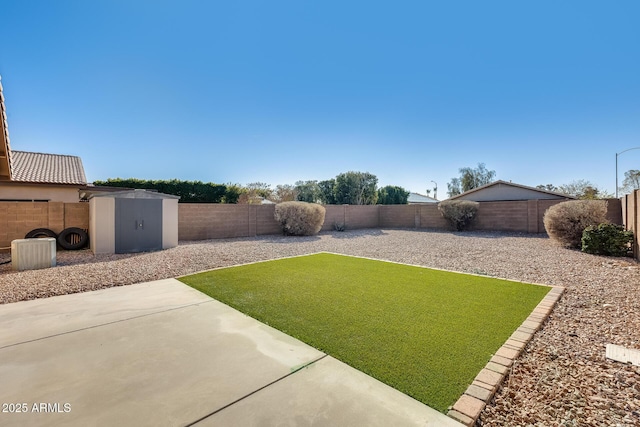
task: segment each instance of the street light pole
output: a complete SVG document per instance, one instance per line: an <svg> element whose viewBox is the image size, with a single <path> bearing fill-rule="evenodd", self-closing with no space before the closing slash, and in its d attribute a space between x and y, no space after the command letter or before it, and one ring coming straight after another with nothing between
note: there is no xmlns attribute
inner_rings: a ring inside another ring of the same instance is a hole
<svg viewBox="0 0 640 427"><path fill-rule="evenodd" d="M634 147L627 149L620 152L621 153L616 153L616 198L618 198L618 156L628 151L639 149L640 149L640 147Z"/></svg>

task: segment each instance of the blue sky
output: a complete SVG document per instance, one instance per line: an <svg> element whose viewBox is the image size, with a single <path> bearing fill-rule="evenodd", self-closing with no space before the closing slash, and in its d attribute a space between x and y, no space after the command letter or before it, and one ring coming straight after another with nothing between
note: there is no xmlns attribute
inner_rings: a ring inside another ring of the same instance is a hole
<svg viewBox="0 0 640 427"><path fill-rule="evenodd" d="M438 183L440 199L446 194L446 184L463 167L484 163L501 178L526 185L561 184L583 178L612 193L615 189L615 153L640 144L640 1L393 1L151 1L5 1L0 4L0 66L13 150L80 155L90 181L115 177L198 180L216 182L291 184L298 180L325 179L352 170L377 174L380 185L398 185L420 193ZM620 181L625 170L640 169L640 149L619 156Z"/></svg>

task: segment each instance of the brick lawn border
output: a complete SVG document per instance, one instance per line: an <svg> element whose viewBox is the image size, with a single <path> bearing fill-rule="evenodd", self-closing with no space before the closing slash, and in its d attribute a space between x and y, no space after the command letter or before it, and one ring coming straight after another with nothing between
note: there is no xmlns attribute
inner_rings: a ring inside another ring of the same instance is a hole
<svg viewBox="0 0 640 427"><path fill-rule="evenodd" d="M564 292L565 288L553 286L547 294L527 318L494 355L476 377L473 382L448 412L448 416L469 427L473 426L484 408L491 400L516 359L545 321Z"/></svg>

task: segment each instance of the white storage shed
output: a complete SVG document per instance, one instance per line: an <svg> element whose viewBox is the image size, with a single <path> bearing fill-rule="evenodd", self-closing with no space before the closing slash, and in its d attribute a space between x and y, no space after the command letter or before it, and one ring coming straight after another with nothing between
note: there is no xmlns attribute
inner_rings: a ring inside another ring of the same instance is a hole
<svg viewBox="0 0 640 427"><path fill-rule="evenodd" d="M178 196L136 189L92 195L89 201L90 205L90 222L89 226L90 246L94 254L131 253L160 250L178 246Z"/></svg>

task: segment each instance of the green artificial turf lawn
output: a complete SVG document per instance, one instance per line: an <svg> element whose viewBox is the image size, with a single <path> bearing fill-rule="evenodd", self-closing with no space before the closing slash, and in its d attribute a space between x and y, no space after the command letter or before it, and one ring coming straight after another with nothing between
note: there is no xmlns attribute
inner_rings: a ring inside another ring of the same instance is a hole
<svg viewBox="0 0 640 427"><path fill-rule="evenodd" d="M442 412L456 401L492 356L549 291L548 287L359 258L325 253L277 260L221 269L184 277L179 280L244 313L308 344Z"/></svg>

